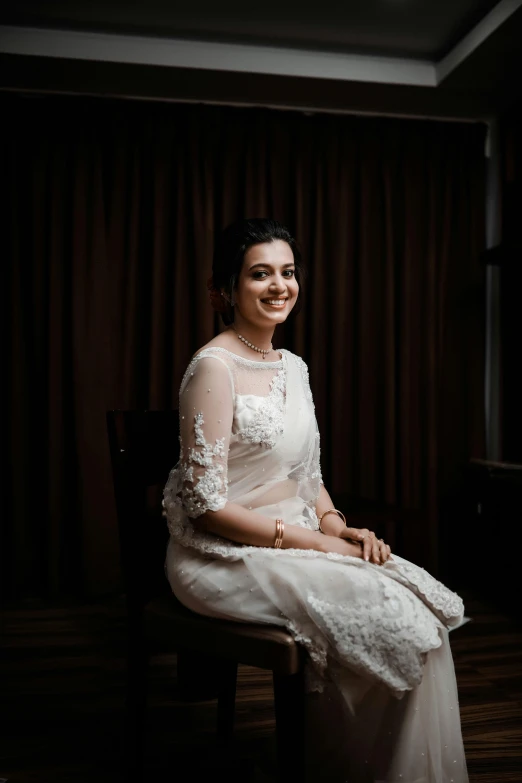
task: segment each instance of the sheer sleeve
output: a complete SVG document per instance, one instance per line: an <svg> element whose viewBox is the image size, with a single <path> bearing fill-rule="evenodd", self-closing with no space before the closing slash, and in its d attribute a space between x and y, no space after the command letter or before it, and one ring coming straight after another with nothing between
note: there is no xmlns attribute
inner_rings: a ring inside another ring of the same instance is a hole
<svg viewBox="0 0 522 783"><path fill-rule="evenodd" d="M181 505L185 513L192 518L198 517L208 510L216 511L224 507L227 501L227 463L233 416L234 391L232 378L228 366L217 357L204 357L191 366L183 383L180 395L180 460L178 466Z"/></svg>
<svg viewBox="0 0 522 783"><path fill-rule="evenodd" d="M313 397L310 384L308 366L300 356L295 357L299 368L305 394L311 406L315 421L315 445L311 453L311 462L306 469L306 475L309 474L311 479L318 480L320 485L324 485L321 469L320 460L321 449L320 448L320 435L316 418L315 417L315 406L313 401Z"/></svg>

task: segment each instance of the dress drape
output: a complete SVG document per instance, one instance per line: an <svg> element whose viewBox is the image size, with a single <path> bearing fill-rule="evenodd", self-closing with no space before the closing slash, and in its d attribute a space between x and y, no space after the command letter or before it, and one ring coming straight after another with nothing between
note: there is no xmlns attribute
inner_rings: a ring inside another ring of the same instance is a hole
<svg viewBox="0 0 522 783"><path fill-rule="evenodd" d="M320 779L340 782L350 778L360 783L468 783L462 740L455 675L447 631L463 623L463 605L460 598L422 569L394 554L393 559L380 567L357 558L310 550L265 548L239 544L200 530L193 521L207 510L221 510L229 501L291 525L319 529L315 506L321 486L320 442L307 370L304 361L285 349L277 362L247 360L223 348L210 347L197 354L188 366L180 388L180 460L171 472L164 493L164 510L170 533L165 569L174 594L189 608L202 614L239 621L277 624L287 629L308 651L307 678L310 727L315 726L313 748L308 767L311 781L316 780L314 768L320 769Z"/></svg>

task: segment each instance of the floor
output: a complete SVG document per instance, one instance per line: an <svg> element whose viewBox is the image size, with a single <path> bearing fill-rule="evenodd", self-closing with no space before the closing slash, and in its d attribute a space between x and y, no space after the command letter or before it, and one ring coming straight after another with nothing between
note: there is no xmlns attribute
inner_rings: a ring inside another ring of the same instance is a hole
<svg viewBox="0 0 522 783"><path fill-rule="evenodd" d="M112 783L119 780L120 743L124 692L124 607L121 598L90 605L61 607L24 607L2 612L2 699L0 743L0 777L18 783ZM232 747L221 747L214 738L216 702L182 703L177 694L175 656L156 657L150 672L146 781L200 782L225 774L229 783L263 780L260 769L272 762L274 723L270 675L250 667L240 667L237 697L236 733ZM451 634L460 698L462 724L471 783L522 783L522 626L462 590L471 622Z"/></svg>

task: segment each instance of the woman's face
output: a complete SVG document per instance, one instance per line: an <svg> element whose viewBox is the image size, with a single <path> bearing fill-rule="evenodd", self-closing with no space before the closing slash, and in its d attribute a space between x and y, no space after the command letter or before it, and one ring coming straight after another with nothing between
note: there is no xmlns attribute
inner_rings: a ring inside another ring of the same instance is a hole
<svg viewBox="0 0 522 783"><path fill-rule="evenodd" d="M295 266L293 253L287 242L276 240L252 246L245 254L237 288L234 292L236 321L238 315L245 321L259 328L273 327L285 321L295 305L299 291L299 286L295 277Z"/></svg>

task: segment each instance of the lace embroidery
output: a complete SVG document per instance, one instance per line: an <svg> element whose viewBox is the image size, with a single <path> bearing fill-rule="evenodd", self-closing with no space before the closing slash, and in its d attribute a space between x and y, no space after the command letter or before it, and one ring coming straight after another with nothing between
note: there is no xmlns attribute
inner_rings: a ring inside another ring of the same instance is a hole
<svg viewBox="0 0 522 783"><path fill-rule="evenodd" d="M360 569L383 570L379 576L387 586L386 598L392 599L397 589L397 583L422 599L427 608L437 614L442 614L441 620L448 627L460 621L465 610L461 598L443 585L427 572L409 563L405 564L392 560L384 566L376 566L357 558L336 553L324 553L316 550L288 549L277 549L238 544L208 533L197 530L190 524L175 524L174 509L167 499L163 506L170 510L167 516L170 531L182 545L193 548L205 555L231 561L236 561L248 556L275 557L288 556L303 559L312 559L321 558L333 561L344 561L356 566ZM183 509L179 510L183 518ZM315 523L311 519L311 528Z"/></svg>
<svg viewBox="0 0 522 783"><path fill-rule="evenodd" d="M289 620L286 624L286 629L292 636L296 642L304 647L308 654L308 658L305 662L305 687L307 692L318 692L322 693L324 690L324 682L327 672L327 662L328 646L324 640L318 634L315 640L309 635L305 634L293 621Z"/></svg>
<svg viewBox="0 0 522 783"><path fill-rule="evenodd" d="M271 562L275 558L333 561L350 569L346 574L347 584L353 587L349 601L344 601L338 589L335 597L326 589L319 594L310 592L304 596L307 612L285 617L285 626L292 635L308 651L311 667L307 673L307 690L321 690L329 671L328 654L343 667L386 685L399 697L419 684L422 678L426 653L440 646L442 624L427 599L419 600L415 587L405 576L409 564L396 563L384 566L375 566L358 558L309 550L290 549L280 550L238 544L198 530L190 524L176 530L178 542L197 551L204 556L236 562L250 557ZM432 595L439 590L436 580L424 571L424 593ZM461 605L459 597L454 595L455 605Z"/></svg>
<svg viewBox="0 0 522 783"><path fill-rule="evenodd" d="M357 582L357 599L351 598L349 603L332 599L326 591L324 596L310 593L306 596L307 613L286 618L285 626L298 643L302 644L308 652L312 669L307 673L307 690L322 690L327 672L327 654L332 652L337 662L353 671L385 684L399 697L406 691L416 687L421 681L426 653L440 646L439 622L429 609L394 570L366 563L359 558L348 557L335 553L323 553L313 550L263 548L236 544L190 527L178 540L181 544L195 549L203 555L230 561L242 560L249 557L269 559L277 558L322 559L344 564L354 569L347 577L351 583ZM381 599L375 597L376 585Z"/></svg>
<svg viewBox="0 0 522 783"><path fill-rule="evenodd" d="M296 361L300 371L307 399L311 402L313 407L314 407L312 394L309 379L309 371L307 365L301 357L295 356Z"/></svg>
<svg viewBox="0 0 522 783"><path fill-rule="evenodd" d="M238 436L251 443L262 445L268 448L274 448L277 442L277 438L283 434L284 428L284 416L286 385L286 373L284 363L282 368L276 374L270 384L270 392L265 398L246 428L238 432Z"/></svg>
<svg viewBox="0 0 522 783"><path fill-rule="evenodd" d="M308 366L301 357L294 356L300 372L306 397L312 407L312 411L315 411L315 406L309 380L309 373ZM320 434L317 429L315 436L316 440L316 453L314 456L314 469L310 477L310 478L315 480L318 479L320 484L324 484L320 464Z"/></svg>
<svg viewBox="0 0 522 783"><path fill-rule="evenodd" d="M200 554L204 560L215 559L230 562L244 561L272 571L281 582L281 618L290 633L308 651L307 688L320 690L336 671L362 674L391 688L398 696L417 685L422 675L425 653L441 644L441 625L452 626L463 612L462 601L424 571L399 559L382 566L375 566L360 559L312 550L280 550L242 545L200 530L191 520L208 509L219 510L227 503L227 464L229 457L225 452L226 437L207 444L204 435L204 417L194 410L194 439L184 449L182 444L180 461L170 474L164 493L164 510L170 534L180 545ZM283 352L283 360L272 369L280 371L273 378L268 397L261 400L262 408L252 412L252 419L238 437L272 448L283 430L283 420L276 416L292 401L293 377L296 382L296 399L313 404L306 364L287 352ZM303 483L300 496L308 505L309 512L296 522L316 530L317 519L313 502L320 480L319 435L310 422L307 432L311 441L292 478ZM285 603L284 574L296 565L296 557L300 562L300 602L295 614L291 602ZM309 575L320 567L321 581L313 583ZM248 361L235 357L234 362L239 365ZM204 351L195 358L217 353ZM314 409L305 404L306 416ZM249 365L266 366L249 360Z"/></svg>
<svg viewBox="0 0 522 783"><path fill-rule="evenodd" d="M184 374L180 388L183 389L185 382L187 378L193 370L198 361L203 358L225 356L231 357L233 362L238 365L247 368L259 367L265 370L270 367L279 368L283 366L283 358L273 362L265 361L260 362L255 360L246 359L220 346L212 346L202 350L192 358ZM283 348L280 352L282 357L284 357L285 352Z"/></svg>
<svg viewBox="0 0 522 783"><path fill-rule="evenodd" d="M313 613L319 627L325 628L335 648L337 661L358 673L385 684L398 696L418 685L422 681L425 653L440 646L441 638L428 609L407 590L401 589L397 582L380 580L381 601L370 600L364 596L375 586L375 580L369 572L359 571L357 598L348 605L332 602L313 595L308 595L307 602Z"/></svg>
<svg viewBox="0 0 522 783"><path fill-rule="evenodd" d="M225 439L224 437L217 439L214 447L207 443L204 437L202 426L204 424L203 413L200 412L195 415L194 420L195 442L197 447L201 447L201 453L196 449L190 449L188 457L188 461L195 462L204 467L209 468L213 466L214 457L224 457L224 445ZM194 480L191 477L190 481Z"/></svg>
<svg viewBox="0 0 522 783"><path fill-rule="evenodd" d="M417 588L417 592L430 607L439 613L442 614L446 624L451 624L447 621L461 620L460 619L464 612L464 607L462 599L457 595L423 569L410 563L406 564L401 563L397 566L400 572L410 584Z"/></svg>
<svg viewBox="0 0 522 783"><path fill-rule="evenodd" d="M187 456L183 458L183 447L181 443L181 456L178 464L171 473L165 489L163 505L170 532L177 537L186 529L182 522L183 512L191 518L196 518L208 510L220 510L226 503L227 484L224 438L217 438L214 446L206 442L203 431L204 418L200 411L194 416L195 448L189 449ZM205 470L194 470L194 463Z"/></svg>

